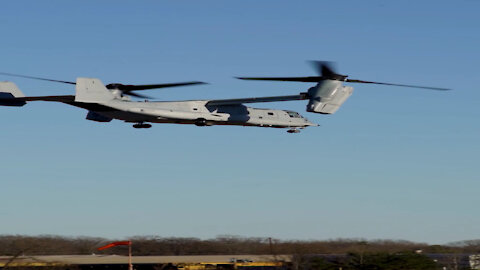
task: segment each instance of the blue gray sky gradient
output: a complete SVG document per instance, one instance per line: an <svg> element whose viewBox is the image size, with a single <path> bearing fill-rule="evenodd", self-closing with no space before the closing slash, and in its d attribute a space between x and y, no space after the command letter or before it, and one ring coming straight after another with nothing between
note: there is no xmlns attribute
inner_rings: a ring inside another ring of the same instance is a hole
<svg viewBox="0 0 480 270"><path fill-rule="evenodd" d="M287 134L285 130L235 127L200 127L177 125L156 125L150 130L134 130L131 125L117 121L107 124L85 121L86 111L60 104L38 102L19 108L0 108L1 142L0 166L1 170L0 234L56 234L68 236L82 235L121 238L136 235L183 236L206 238L227 234L288 239L324 239L358 237L369 239L401 239L434 243L480 238L479 193L480 79L479 75L480 45L478 1L339 1L31 1L3 1L0 19L0 71L71 80L79 76L100 78L104 83L163 83L190 80L208 81L209 85L144 92L162 100L227 98L295 94L312 86L305 83L253 82L235 80L232 76L299 76L316 75L305 60L329 60L338 62L338 72L360 79L455 88L449 92L356 84L354 94L335 115L328 116L305 113L305 102L298 101L257 105L295 110L322 126L307 129L299 134ZM28 95L73 94L72 86L1 76L0 80L12 80Z"/></svg>

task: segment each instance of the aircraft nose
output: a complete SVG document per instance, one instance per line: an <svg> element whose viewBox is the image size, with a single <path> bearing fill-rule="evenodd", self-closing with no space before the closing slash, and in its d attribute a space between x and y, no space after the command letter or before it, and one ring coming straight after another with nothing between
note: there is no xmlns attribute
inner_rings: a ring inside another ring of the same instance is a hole
<svg viewBox="0 0 480 270"><path fill-rule="evenodd" d="M314 123L310 121L307 119L305 119L306 124L309 126L319 126L319 124Z"/></svg>

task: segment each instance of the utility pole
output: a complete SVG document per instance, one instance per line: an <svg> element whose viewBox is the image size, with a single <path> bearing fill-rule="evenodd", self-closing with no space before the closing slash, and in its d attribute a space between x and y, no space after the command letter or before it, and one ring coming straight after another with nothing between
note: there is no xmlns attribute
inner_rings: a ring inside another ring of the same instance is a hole
<svg viewBox="0 0 480 270"><path fill-rule="evenodd" d="M129 270L133 270L132 257L132 246L131 248L132 243L133 242L129 241L129 246L128 244L129 250Z"/></svg>
<svg viewBox="0 0 480 270"><path fill-rule="evenodd" d="M274 261L277 262L277 258L273 248L272 239L271 237L268 238L269 242L270 254L272 254L274 258Z"/></svg>

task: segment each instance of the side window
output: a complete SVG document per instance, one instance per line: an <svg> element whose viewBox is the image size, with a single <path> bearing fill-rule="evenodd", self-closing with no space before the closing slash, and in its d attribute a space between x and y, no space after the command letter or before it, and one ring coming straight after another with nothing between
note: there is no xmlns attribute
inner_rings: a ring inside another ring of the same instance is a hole
<svg viewBox="0 0 480 270"><path fill-rule="evenodd" d="M268 116L269 115L273 116L275 114L272 112L268 112Z"/></svg>

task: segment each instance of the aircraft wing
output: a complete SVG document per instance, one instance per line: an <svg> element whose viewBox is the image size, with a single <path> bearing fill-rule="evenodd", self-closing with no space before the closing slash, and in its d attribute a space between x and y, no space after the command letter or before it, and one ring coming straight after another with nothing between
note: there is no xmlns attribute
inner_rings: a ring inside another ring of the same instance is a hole
<svg viewBox="0 0 480 270"><path fill-rule="evenodd" d="M42 96L22 97L14 97L10 95L9 97L2 98L0 95L0 101L17 101L22 102L22 101L26 102L31 101L43 101L64 102L74 102L76 96L72 95L51 96Z"/></svg>
<svg viewBox="0 0 480 270"><path fill-rule="evenodd" d="M308 97L307 93L301 93L297 95L282 96L260 97L245 98L233 99L211 100L206 103L207 106L234 105L236 105L246 103L252 103L275 102L282 101L303 100L308 99Z"/></svg>
<svg viewBox="0 0 480 270"><path fill-rule="evenodd" d="M63 102L72 102L75 100L75 96L73 95L62 95L60 96L43 96L23 97L19 97L15 98L15 100L24 101L44 101Z"/></svg>

